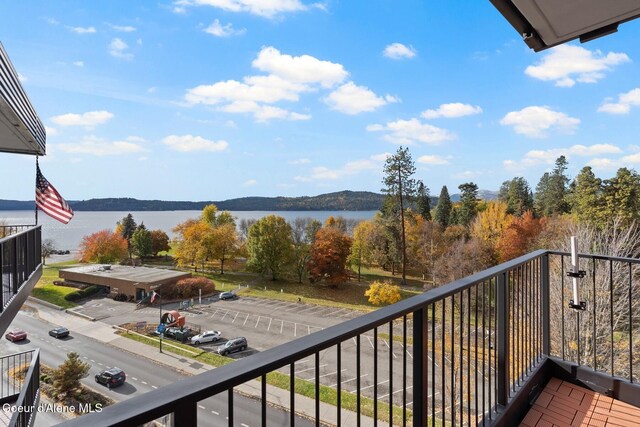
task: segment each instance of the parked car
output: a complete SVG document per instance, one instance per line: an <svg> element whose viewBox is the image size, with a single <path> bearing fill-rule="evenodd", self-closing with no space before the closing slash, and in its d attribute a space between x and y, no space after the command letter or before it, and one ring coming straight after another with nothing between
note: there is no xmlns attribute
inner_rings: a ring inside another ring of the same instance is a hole
<svg viewBox="0 0 640 427"><path fill-rule="evenodd" d="M68 337L70 332L67 328L63 327L57 327L49 331L49 335L58 339Z"/></svg>
<svg viewBox="0 0 640 427"><path fill-rule="evenodd" d="M102 384L109 388L115 387L124 384L126 380L126 376L125 372L121 369L115 367L113 368L107 369L100 372L95 376L95 381L100 384Z"/></svg>
<svg viewBox="0 0 640 427"><path fill-rule="evenodd" d="M21 330L15 330L8 332L5 336L6 339L13 342L25 340L27 338L27 334L25 331Z"/></svg>
<svg viewBox="0 0 640 427"><path fill-rule="evenodd" d="M238 337L229 340L222 345L218 349L218 353L224 356L231 353L239 351L244 351L247 347L247 342L246 338L242 337Z"/></svg>
<svg viewBox="0 0 640 427"><path fill-rule="evenodd" d="M238 298L238 296L232 292L223 292L219 294L219 299L222 300L232 300Z"/></svg>
<svg viewBox="0 0 640 427"><path fill-rule="evenodd" d="M191 338L191 344L198 345L203 343L212 342L218 341L220 339L221 335L220 331L206 331L202 333L197 335L196 335Z"/></svg>

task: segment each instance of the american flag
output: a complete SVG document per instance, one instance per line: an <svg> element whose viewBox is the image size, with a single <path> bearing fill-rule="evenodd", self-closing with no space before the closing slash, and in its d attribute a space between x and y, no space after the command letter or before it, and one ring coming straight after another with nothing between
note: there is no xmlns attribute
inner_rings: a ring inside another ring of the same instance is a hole
<svg viewBox="0 0 640 427"><path fill-rule="evenodd" d="M37 166L36 189L36 206L40 208L43 212L55 219L65 224L66 224L70 221L74 214L67 202L63 199L55 188L43 177L38 164Z"/></svg>

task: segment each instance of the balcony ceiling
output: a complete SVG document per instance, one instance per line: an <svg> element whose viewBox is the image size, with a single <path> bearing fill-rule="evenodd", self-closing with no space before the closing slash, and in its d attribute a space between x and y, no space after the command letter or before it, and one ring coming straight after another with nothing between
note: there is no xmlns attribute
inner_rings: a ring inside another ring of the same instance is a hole
<svg viewBox="0 0 640 427"><path fill-rule="evenodd" d="M586 0L490 0L494 5L509 22L522 36L527 45L535 51L539 51L579 38L582 43L617 31L618 24L640 17L640 0L618 0L614 1Z"/></svg>
<svg viewBox="0 0 640 427"><path fill-rule="evenodd" d="M44 127L23 89L17 73L1 43L0 46L0 152L45 155L46 135Z"/></svg>

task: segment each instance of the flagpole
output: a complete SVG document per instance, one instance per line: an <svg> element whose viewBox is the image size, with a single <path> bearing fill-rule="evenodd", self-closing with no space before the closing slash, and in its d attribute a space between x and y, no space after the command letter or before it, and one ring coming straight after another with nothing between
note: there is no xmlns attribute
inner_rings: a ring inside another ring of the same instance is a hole
<svg viewBox="0 0 640 427"><path fill-rule="evenodd" d="M39 225L38 224L38 208L36 202L34 198L35 210L35 226ZM38 161L38 157L36 154L36 187L37 185L37 179Z"/></svg>

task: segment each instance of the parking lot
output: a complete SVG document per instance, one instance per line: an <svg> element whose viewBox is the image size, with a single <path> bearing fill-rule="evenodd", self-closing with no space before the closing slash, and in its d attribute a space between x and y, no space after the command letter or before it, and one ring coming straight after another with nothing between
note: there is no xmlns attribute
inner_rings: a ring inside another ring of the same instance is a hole
<svg viewBox="0 0 640 427"><path fill-rule="evenodd" d="M361 312L341 308L293 302L267 300L248 297L241 297L235 300L221 301L216 299L204 300L202 305L197 305L188 310L179 310L186 318L187 325L196 330L220 330L222 339L213 343L201 344L201 348L215 352L219 345L232 338L242 336L247 338L249 349L229 356L237 359L259 352L310 334L359 316ZM390 340L389 327L379 329L377 343L372 332L361 335L359 353L355 337L341 344L341 370L337 371L337 352L336 347L320 352L318 359L318 377L321 384L334 388L340 383L342 391L356 392L359 386L363 395L373 397L374 388L379 399L387 402L391 395L395 403L400 403L405 389L409 406L412 399L411 384L411 363L413 357L410 345L405 349L401 341ZM157 324L159 317L159 307L146 307L138 309L131 303L121 303L104 298L89 301L74 310L85 315L113 324L146 321L149 325ZM314 382L316 377L316 362L314 356L295 362L295 376L301 379ZM163 311L179 309L179 303L163 304ZM407 363L406 387L402 380L403 360ZM401 335L402 328L398 324L393 331L394 336ZM374 375L374 355L377 351L377 375ZM411 323L407 324L407 335L411 335ZM280 370L288 375L291 369L287 367Z"/></svg>

